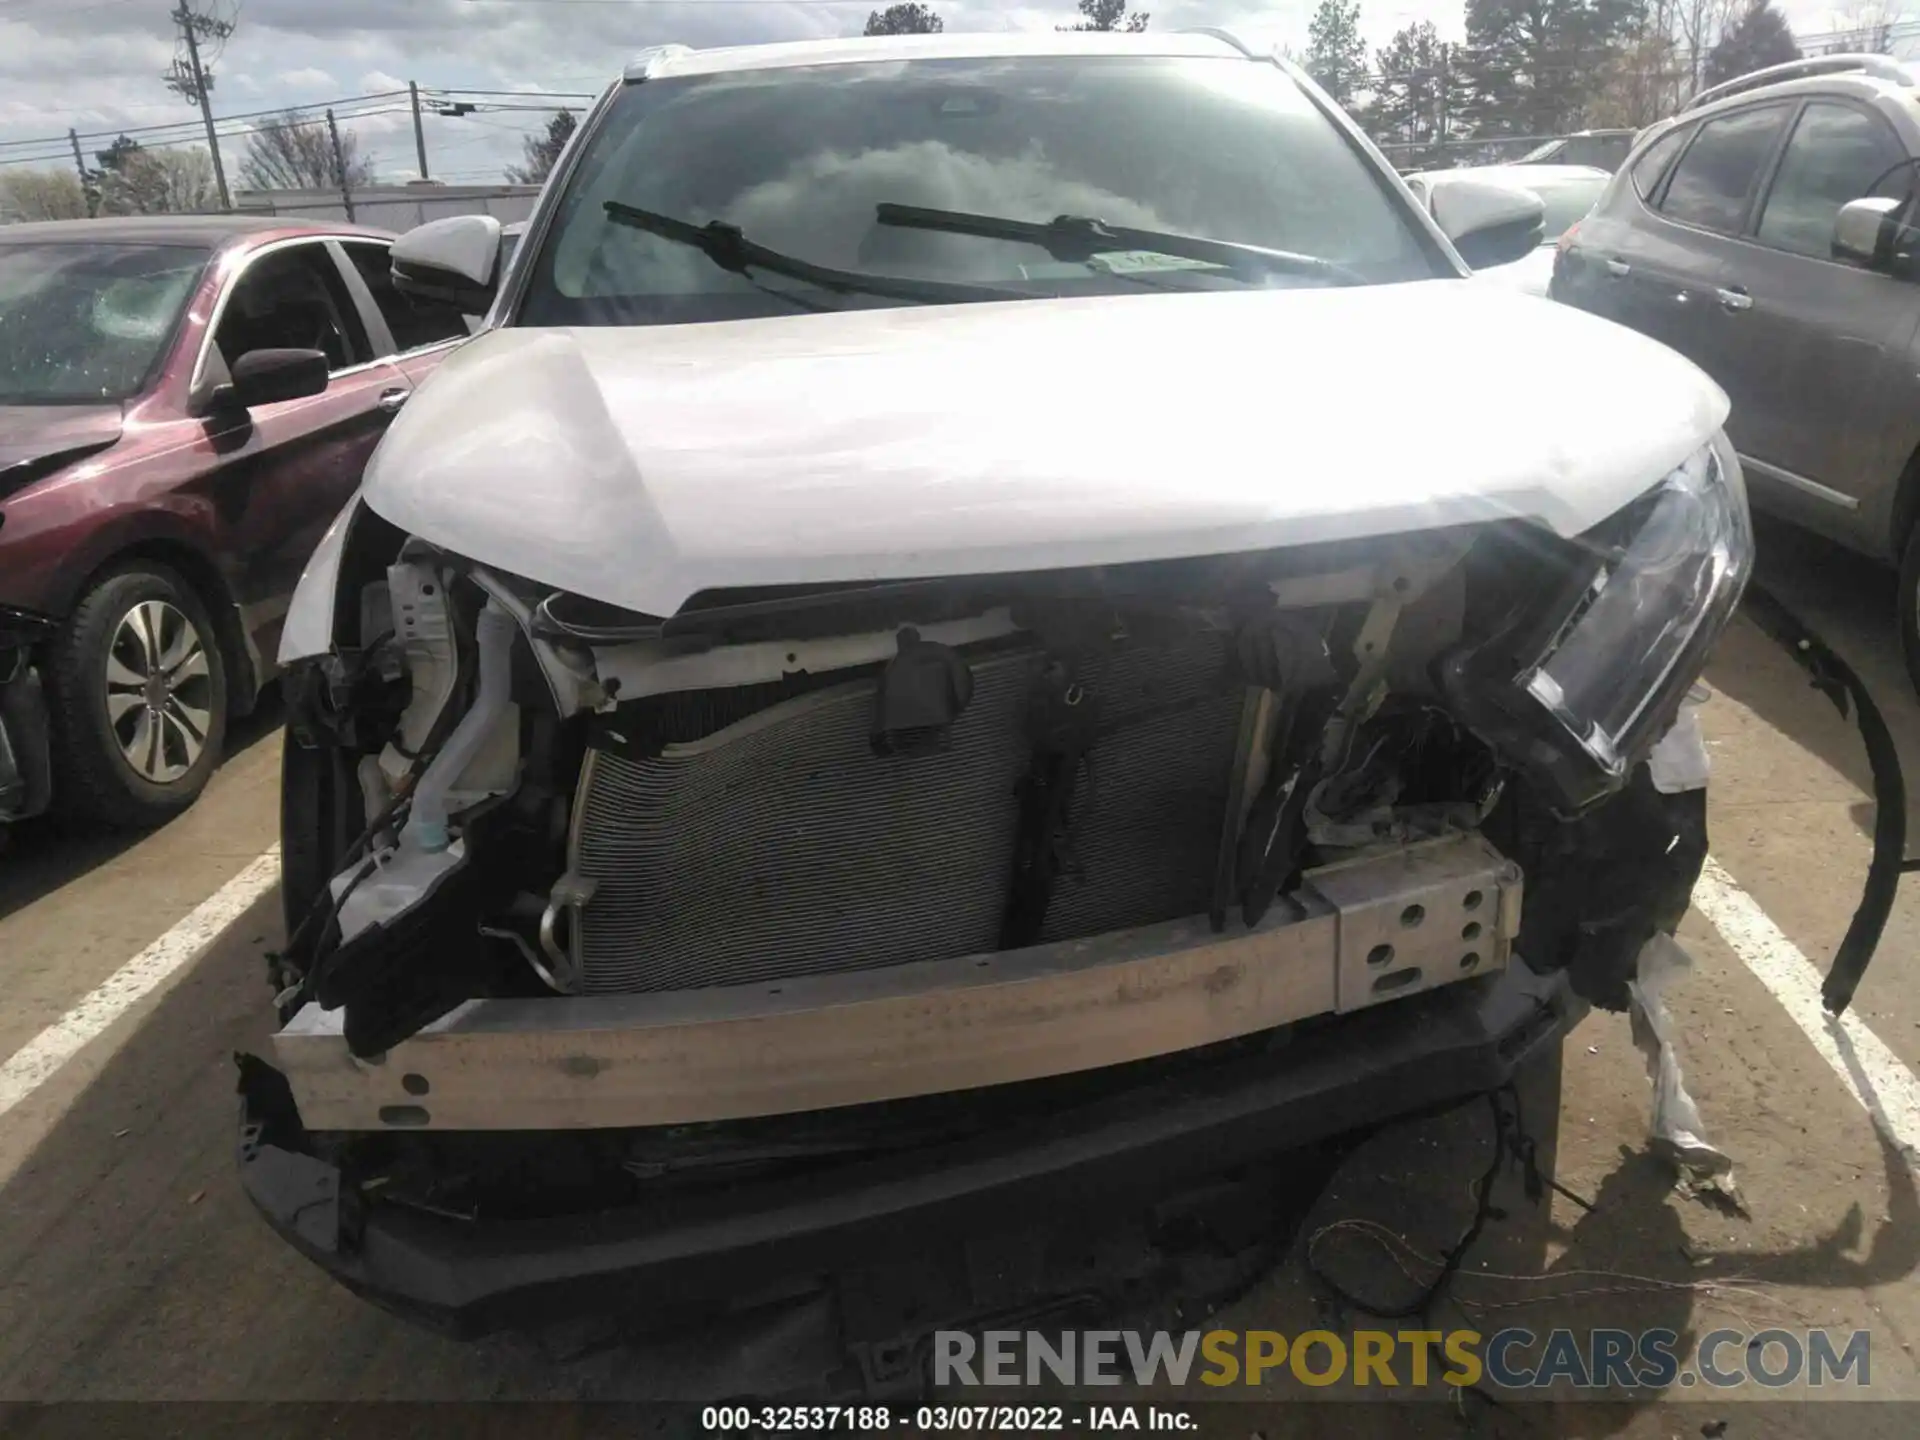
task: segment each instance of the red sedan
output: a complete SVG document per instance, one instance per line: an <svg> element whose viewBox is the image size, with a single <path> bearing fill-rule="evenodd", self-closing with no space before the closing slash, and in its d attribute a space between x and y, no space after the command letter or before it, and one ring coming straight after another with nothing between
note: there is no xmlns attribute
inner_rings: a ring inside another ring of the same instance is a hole
<svg viewBox="0 0 1920 1440"><path fill-rule="evenodd" d="M354 227L226 217L139 217L0 228L0 822L51 804L82 821L119 826L153 825L190 805L219 761L228 716L248 711L268 681L287 601L313 545L352 493L380 433L414 388L471 327L455 308L401 296L389 280L388 234Z"/></svg>

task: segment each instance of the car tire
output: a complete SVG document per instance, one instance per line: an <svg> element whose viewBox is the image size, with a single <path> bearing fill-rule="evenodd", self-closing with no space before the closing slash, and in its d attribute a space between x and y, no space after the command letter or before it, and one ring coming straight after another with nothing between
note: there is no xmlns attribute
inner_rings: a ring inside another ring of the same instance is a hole
<svg viewBox="0 0 1920 1440"><path fill-rule="evenodd" d="M1920 523L1909 532L1903 551L1899 571L1898 602L1900 609L1899 626L1903 655L1910 681L1916 691L1920 693Z"/></svg>
<svg viewBox="0 0 1920 1440"><path fill-rule="evenodd" d="M52 645L47 677L52 721L55 813L86 828L150 829L180 814L195 801L222 758L228 705L227 672L216 629L203 601L180 575L161 564L142 561L119 566L92 583Z"/></svg>

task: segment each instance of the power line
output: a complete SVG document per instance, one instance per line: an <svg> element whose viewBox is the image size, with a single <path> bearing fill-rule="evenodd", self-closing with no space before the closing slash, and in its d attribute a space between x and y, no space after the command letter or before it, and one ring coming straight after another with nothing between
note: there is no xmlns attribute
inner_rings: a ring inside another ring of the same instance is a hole
<svg viewBox="0 0 1920 1440"><path fill-rule="evenodd" d="M440 100L428 100L429 105L446 108L435 108L431 112L443 118L462 118L477 114L502 113L525 113L552 114L573 109L572 105L519 105L492 103L478 104Z"/></svg>
<svg viewBox="0 0 1920 1440"><path fill-rule="evenodd" d="M1902 19L1882 22L1869 22L1858 26L1837 28L1829 31L1794 35L1795 43L1804 44L1856 38L1873 38L1882 30L1894 35L1909 33L1920 28L1920 19Z"/></svg>
<svg viewBox="0 0 1920 1440"><path fill-rule="evenodd" d="M0 7L0 22L20 17L20 23L27 23L24 17L58 11L65 15L105 8L111 5L133 3L144 3L144 0L92 0L83 4L67 4L60 0L47 0L47 3L28 5Z"/></svg>
<svg viewBox="0 0 1920 1440"><path fill-rule="evenodd" d="M332 107L345 117L344 106L403 97L407 91L379 92L327 101L238 113L218 118L215 125L222 125L269 116L300 115L315 111L314 120L327 108ZM82 141L115 139L122 135L133 137L196 129L199 122L188 120L154 125L112 127L99 130L75 132ZM0 148L23 147L66 142L66 135L0 141ZM241 131L224 133L250 133L254 127L244 127Z"/></svg>
<svg viewBox="0 0 1920 1440"><path fill-rule="evenodd" d="M447 87L423 87L422 93L438 96L494 96L521 99L553 98L558 99L591 100L597 98L598 92L561 92L514 90L495 90Z"/></svg>
<svg viewBox="0 0 1920 1440"><path fill-rule="evenodd" d="M504 133L525 134L536 133L546 128L544 125L519 125L490 122L473 117L463 117L473 124ZM454 148L450 145L444 148Z"/></svg>
<svg viewBox="0 0 1920 1440"><path fill-rule="evenodd" d="M0 166L27 164L71 164L73 159L70 149L24 155L0 155ZM141 150L161 150L205 146L204 137L190 133L185 135L145 139L138 143ZM407 106L391 106L383 108L340 115L341 122L408 113ZM244 139L277 126L246 126L229 129L218 129L221 139ZM302 124L322 124L323 120L314 119L298 122ZM228 123L216 121L217 127Z"/></svg>
<svg viewBox="0 0 1920 1440"><path fill-rule="evenodd" d="M49 164L70 162L71 156L63 151L50 154L0 158L0 166L27 164Z"/></svg>

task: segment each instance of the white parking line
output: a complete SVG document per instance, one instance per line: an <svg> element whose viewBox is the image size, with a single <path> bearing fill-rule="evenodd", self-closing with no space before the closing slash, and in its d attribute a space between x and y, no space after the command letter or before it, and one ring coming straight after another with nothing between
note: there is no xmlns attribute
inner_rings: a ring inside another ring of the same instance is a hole
<svg viewBox="0 0 1920 1440"><path fill-rule="evenodd" d="M1870 1116L1881 1133L1913 1160L1920 1157L1920 1081L1877 1035L1851 1011L1837 1020L1825 1011L1820 992L1823 977L1808 959L1716 861L1709 856L1692 897L1694 906L1708 919L1751 972L1762 982Z"/></svg>
<svg viewBox="0 0 1920 1440"><path fill-rule="evenodd" d="M159 988L197 956L280 879L279 849L276 844L257 858L24 1046L0 1067L0 1117L12 1110L124 1013Z"/></svg>

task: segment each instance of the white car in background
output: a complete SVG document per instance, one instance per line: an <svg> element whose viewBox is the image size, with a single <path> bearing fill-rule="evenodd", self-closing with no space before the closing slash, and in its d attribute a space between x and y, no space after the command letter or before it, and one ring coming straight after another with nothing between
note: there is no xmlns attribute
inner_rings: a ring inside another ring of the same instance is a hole
<svg viewBox="0 0 1920 1440"><path fill-rule="evenodd" d="M1534 251L1510 262L1474 270L1477 277L1543 297L1547 296L1557 241L1590 211L1612 177L1606 170L1584 165L1527 164L1519 165L1472 167L1416 173L1404 177L1418 199L1439 219L1443 192L1462 181L1491 182L1507 187L1526 189L1540 198L1544 208L1542 239Z"/></svg>

